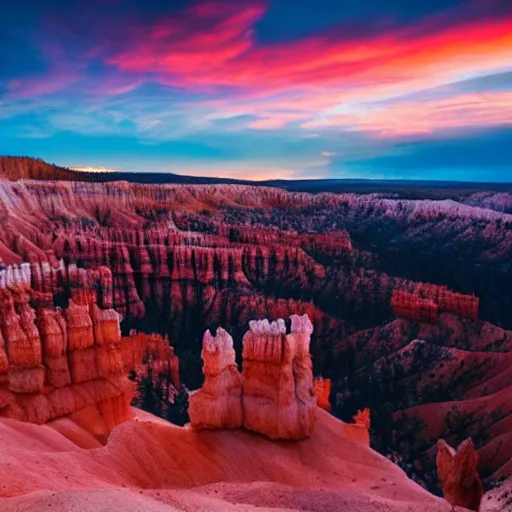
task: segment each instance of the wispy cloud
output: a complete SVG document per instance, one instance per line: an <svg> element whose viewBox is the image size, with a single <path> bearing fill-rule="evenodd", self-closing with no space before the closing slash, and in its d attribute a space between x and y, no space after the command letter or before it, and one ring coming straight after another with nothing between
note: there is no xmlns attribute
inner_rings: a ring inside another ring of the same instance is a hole
<svg viewBox="0 0 512 512"><path fill-rule="evenodd" d="M303 123L302 128L336 127L351 131L361 131L374 132L380 135L389 137L416 134L429 134L439 131L454 129L471 129L482 127L505 125L512 125L512 91L510 92L496 92L476 94L469 94L428 101L398 101L376 105L362 105L355 111L328 117L320 120Z"/></svg>

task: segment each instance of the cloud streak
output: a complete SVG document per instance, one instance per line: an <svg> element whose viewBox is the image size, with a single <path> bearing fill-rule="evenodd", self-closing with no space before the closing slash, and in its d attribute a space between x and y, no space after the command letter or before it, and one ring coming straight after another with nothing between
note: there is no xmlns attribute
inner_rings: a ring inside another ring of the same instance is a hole
<svg viewBox="0 0 512 512"><path fill-rule="evenodd" d="M321 127L336 127L351 131L359 131L372 132L388 137L420 134L431 134L437 131L459 129L468 129L504 125L512 125L512 92L489 92L491 93L469 94L428 101L401 101L375 106L370 105L355 112L331 116L322 120L303 123L302 128L317 129Z"/></svg>

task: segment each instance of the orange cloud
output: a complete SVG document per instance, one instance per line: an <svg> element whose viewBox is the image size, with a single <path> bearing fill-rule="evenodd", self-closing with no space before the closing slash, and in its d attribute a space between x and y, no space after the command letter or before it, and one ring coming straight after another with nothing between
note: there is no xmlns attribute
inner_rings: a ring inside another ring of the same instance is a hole
<svg viewBox="0 0 512 512"><path fill-rule="evenodd" d="M125 71L157 74L163 82L189 88L225 86L258 90L265 94L316 87L343 88L362 88L370 92L374 84L403 84L402 93L422 87L420 80L426 80L428 84L442 83L458 77L512 66L512 19L462 23L435 31L428 20L413 27L403 28L367 38L354 39L344 38L342 29L337 36L319 36L284 44L256 45L252 27L265 13L265 5L256 1L252 5L233 4L216 13L213 9L197 8L188 12L184 20L168 20L148 29L149 33L132 42L126 51L109 57L107 62ZM203 32L201 22L217 19L216 30Z"/></svg>
<svg viewBox="0 0 512 512"><path fill-rule="evenodd" d="M210 2L199 4L183 13L181 18L163 20L132 41L126 51L110 55L106 62L125 72L150 74L160 83L208 93L222 87L229 87L231 92L229 100L202 101L202 105L221 115L236 110L239 115L252 115L260 118L249 123L248 128L263 130L276 130L293 121L304 121L304 127L338 125L350 120L346 115L331 118L330 110L354 103L382 101L471 77L512 68L512 18L497 19L483 18L477 21L463 21L450 26L435 19L427 19L412 27L402 27L366 38L344 37L342 27L336 33L280 44L258 44L252 27L264 16L267 7L265 2L254 0L250 3ZM353 122L362 129L369 125L356 112ZM216 31L204 31L205 23L215 23ZM371 112L369 116L373 120L383 113ZM480 116L483 122L491 121L488 116ZM400 111L400 119L406 118L405 111ZM391 132L398 133L399 129L397 125ZM429 125L424 130L434 129Z"/></svg>

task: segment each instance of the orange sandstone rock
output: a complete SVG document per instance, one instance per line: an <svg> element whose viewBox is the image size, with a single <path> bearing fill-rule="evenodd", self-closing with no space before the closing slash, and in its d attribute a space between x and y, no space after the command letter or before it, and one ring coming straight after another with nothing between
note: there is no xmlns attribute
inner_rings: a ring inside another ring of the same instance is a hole
<svg viewBox="0 0 512 512"><path fill-rule="evenodd" d="M9 369L9 390L15 393L25 394L28 393L39 393L43 391L45 378L45 369L41 364L36 367L29 368L21 367L16 365L10 364Z"/></svg>
<svg viewBox="0 0 512 512"><path fill-rule="evenodd" d="M0 416L36 423L46 423L61 418L75 419L101 442L105 442L112 428L130 417L130 404L133 393L132 385L125 375L119 332L119 316L114 310L101 310L96 304L96 295L85 288L74 296L64 314L58 309L52 309L47 300L41 301L36 293L36 300L32 300L31 291L27 289L22 292L17 288L5 288L0 290L0 303L4 306L0 311L2 330L0 334ZM86 275L76 270L74 278ZM34 302L37 306L37 313L31 306Z"/></svg>
<svg viewBox="0 0 512 512"><path fill-rule="evenodd" d="M314 378L314 389L317 402L318 406L327 411L330 412L332 408L329 399L330 394L331 390L331 379L325 379L321 377Z"/></svg>
<svg viewBox="0 0 512 512"><path fill-rule="evenodd" d="M366 408L362 410L359 410L357 414L353 417L355 424L360 425L364 427L369 430L370 426L370 408Z"/></svg>
<svg viewBox="0 0 512 512"><path fill-rule="evenodd" d="M282 318L270 323L266 320L249 322L250 330L243 338L243 403L245 428L264 434L273 439L300 439L310 436L316 421L311 358L309 354L309 340L313 327L307 316L300 317L293 314L291 334L286 335L286 327Z"/></svg>
<svg viewBox="0 0 512 512"><path fill-rule="evenodd" d="M205 382L201 389L191 393L189 399L189 414L192 427L199 429L240 428L243 424L242 395L242 379L235 361L235 352L233 348L233 339L224 329L218 328L214 337L209 330L204 333L202 354Z"/></svg>
<svg viewBox="0 0 512 512"><path fill-rule="evenodd" d="M21 309L21 316L15 308L15 299L13 294L3 291L0 303L0 321L2 325L3 335L7 349L7 353L10 364L15 365L21 368L30 368L35 367L41 364L42 360L41 346L38 332L33 322L35 318L24 308ZM18 303L25 297L16 297ZM17 309L20 310L19 304Z"/></svg>
<svg viewBox="0 0 512 512"><path fill-rule="evenodd" d="M94 343L93 323L89 311L89 305L78 305L73 300L69 300L69 305L65 312L65 315L68 327L68 346L70 351L80 350L84 350L92 347Z"/></svg>
<svg viewBox="0 0 512 512"><path fill-rule="evenodd" d="M49 386L60 388L71 384L71 379L67 355L67 334L65 321L60 310L53 310L45 308L39 310L36 322L41 336L46 382Z"/></svg>
<svg viewBox="0 0 512 512"><path fill-rule="evenodd" d="M45 309L39 310L37 318L37 324L41 337L42 346L45 359L49 357L52 358L57 358L63 356L67 351L67 341L66 336L62 329L63 325L62 321L56 317L61 316L61 312L57 310Z"/></svg>
<svg viewBox="0 0 512 512"><path fill-rule="evenodd" d="M460 506L475 511L479 511L483 493L483 486L477 470L478 456L474 448L472 440L468 438L455 450L451 447L442 439L438 441L438 450L436 459L438 475L443 493L446 500L454 506Z"/></svg>
<svg viewBox="0 0 512 512"><path fill-rule="evenodd" d="M114 309L100 309L95 303L91 307L91 315L93 324L94 336L96 344L101 345L109 343L119 343L121 336L119 324L120 320L120 316Z"/></svg>

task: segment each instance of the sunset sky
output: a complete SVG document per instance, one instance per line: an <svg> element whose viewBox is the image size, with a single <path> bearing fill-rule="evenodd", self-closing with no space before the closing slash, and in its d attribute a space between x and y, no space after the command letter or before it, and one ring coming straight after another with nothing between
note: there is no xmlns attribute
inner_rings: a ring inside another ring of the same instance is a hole
<svg viewBox="0 0 512 512"><path fill-rule="evenodd" d="M19 0L0 3L0 154L36 156L58 164L70 166L249 178L392 178L512 181L512 0L126 0Z"/></svg>

